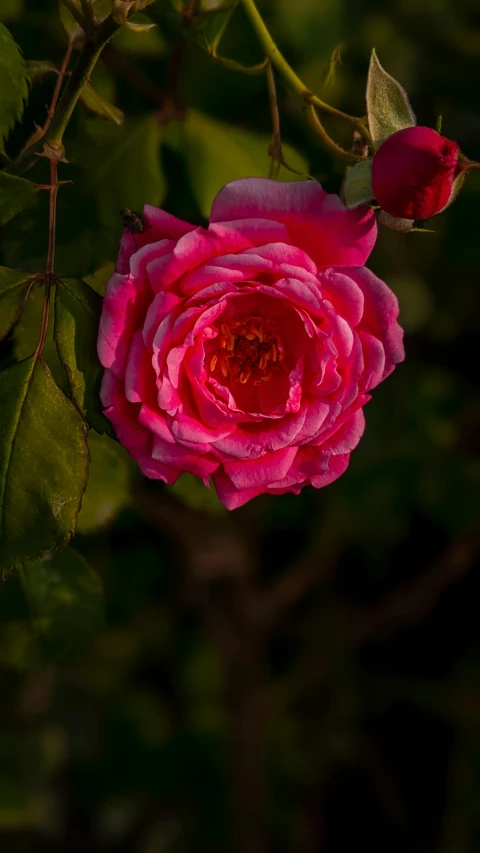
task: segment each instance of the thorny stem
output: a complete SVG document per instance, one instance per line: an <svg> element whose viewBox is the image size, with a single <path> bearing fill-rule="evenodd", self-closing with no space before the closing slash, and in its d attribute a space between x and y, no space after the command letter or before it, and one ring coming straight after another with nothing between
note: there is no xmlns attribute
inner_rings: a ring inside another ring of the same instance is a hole
<svg viewBox="0 0 480 853"><path fill-rule="evenodd" d="M328 150L333 156L343 160L347 164L356 164L360 160L365 158L357 156L346 151L333 140L329 136L318 117L315 107L311 103L304 106L305 114L307 122L326 150Z"/></svg>
<svg viewBox="0 0 480 853"><path fill-rule="evenodd" d="M70 39L61 65L58 71L57 78L51 102L47 112L47 117L43 127L34 133L27 142L22 151L22 154L25 151L45 136L51 124L54 117L64 77L66 76L67 69L71 56L74 44L74 40Z"/></svg>
<svg viewBox="0 0 480 853"><path fill-rule="evenodd" d="M104 47L120 27L111 14L87 36L83 49L61 97L48 130L44 138L46 143L52 148L61 151L63 136L83 88L88 80L99 57ZM5 170L10 173L20 175L33 165L39 155L43 155L43 148L32 146L21 153Z"/></svg>
<svg viewBox="0 0 480 853"><path fill-rule="evenodd" d="M343 120L359 131L368 144L372 147L372 140L368 129L364 122L361 118L352 116L339 110L323 101L308 89L282 55L272 38L253 0L241 0L245 11L267 56L277 71L289 87L295 92L307 103L333 116ZM331 142L336 147L335 156L339 155L338 148L323 130L324 144L328 138L328 146L332 151Z"/></svg>
<svg viewBox="0 0 480 853"><path fill-rule="evenodd" d="M45 285L42 318L40 335L37 347L35 353L35 358L38 358L42 353L45 342L48 327L51 287L52 282L55 278L53 271L54 267L56 231L56 219L58 188L59 187L58 176L58 164L56 159L50 159L49 214L48 239L48 247L45 274L44 277Z"/></svg>

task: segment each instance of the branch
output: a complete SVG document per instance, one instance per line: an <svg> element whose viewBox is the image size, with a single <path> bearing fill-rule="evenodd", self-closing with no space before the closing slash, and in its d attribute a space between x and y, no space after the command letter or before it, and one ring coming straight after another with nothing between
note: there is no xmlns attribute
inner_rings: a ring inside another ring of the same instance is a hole
<svg viewBox="0 0 480 853"><path fill-rule="evenodd" d="M329 114L345 121L358 130L369 145L373 147L372 140L368 129L361 118L348 115L323 101L308 89L285 59L273 40L253 0L241 0L245 11L267 56L289 88L295 92L307 103Z"/></svg>
<svg viewBox="0 0 480 853"><path fill-rule="evenodd" d="M99 57L104 47L120 27L111 14L100 24L93 31L86 39L83 49L66 87L59 102L49 129L43 138L50 148L57 150L60 154L63 149L62 142L65 131L84 86L88 80ZM44 145L40 147L32 146L21 152L19 156L10 164L6 167L5 171L12 174L21 175L35 163L39 155L43 154Z"/></svg>

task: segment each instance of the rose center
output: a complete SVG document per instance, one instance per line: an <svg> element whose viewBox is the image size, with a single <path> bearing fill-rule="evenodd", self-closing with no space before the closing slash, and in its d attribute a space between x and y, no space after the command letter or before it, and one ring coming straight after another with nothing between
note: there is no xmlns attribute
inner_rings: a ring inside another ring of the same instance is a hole
<svg viewBox="0 0 480 853"><path fill-rule="evenodd" d="M271 320L262 320L256 317L234 320L221 324L218 340L218 350L211 356L210 367L211 372L218 370L226 378L230 377L233 381L243 384L251 382L255 385L270 381L275 371L280 365L284 357L284 352L274 333L275 323Z"/></svg>

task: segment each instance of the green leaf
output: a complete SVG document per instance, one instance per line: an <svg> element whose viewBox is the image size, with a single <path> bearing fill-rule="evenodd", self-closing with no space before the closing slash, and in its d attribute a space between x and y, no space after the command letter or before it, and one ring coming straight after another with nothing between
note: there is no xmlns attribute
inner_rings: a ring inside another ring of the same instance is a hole
<svg viewBox="0 0 480 853"><path fill-rule="evenodd" d="M80 98L84 105L91 111L103 118L107 118L119 126L124 122L124 113L117 107L105 99L95 90L91 84L87 82L84 86L81 93Z"/></svg>
<svg viewBox="0 0 480 853"><path fill-rule="evenodd" d="M18 214L30 206L38 198L38 189L35 184L30 181L23 178L7 174L4 172L0 171L0 226L3 226Z"/></svg>
<svg viewBox="0 0 480 853"><path fill-rule="evenodd" d="M23 10L23 0L1 0L0 11L0 21L12 20L19 17Z"/></svg>
<svg viewBox="0 0 480 853"><path fill-rule="evenodd" d="M85 423L75 408L59 388L43 360L32 356L0 372L0 539L0 566L4 572L46 554L54 547L61 548L67 544L73 533L88 473L88 453Z"/></svg>
<svg viewBox="0 0 480 853"><path fill-rule="evenodd" d="M54 63L47 61L27 60L26 65L29 79L31 84L38 82L50 73L57 73L57 69Z"/></svg>
<svg viewBox="0 0 480 853"><path fill-rule="evenodd" d="M372 187L372 159L360 161L348 170L343 189L346 207L353 208L370 201L374 198Z"/></svg>
<svg viewBox="0 0 480 853"><path fill-rule="evenodd" d="M75 404L89 425L101 433L106 432L113 437L112 427L102 412L99 393L103 369L98 359L96 346L102 303L102 299L97 292L80 279L65 279L57 283L55 301L55 322L54 335L60 360L65 370L71 394Z"/></svg>
<svg viewBox="0 0 480 853"><path fill-rule="evenodd" d="M185 156L188 174L196 200L203 215L208 217L213 200L223 185L230 181L246 176L268 177L270 162L268 151L271 136L258 134L225 124L192 110L183 124L171 122L166 130L167 143ZM287 163L294 169L303 174L308 174L308 165L305 160L297 151L287 144L282 144L283 152ZM285 180L299 180L299 176L282 168L280 173Z"/></svg>
<svg viewBox="0 0 480 853"><path fill-rule="evenodd" d="M382 210L379 213L378 220L379 224L383 225L391 230L406 233L413 231L414 220L410 219L393 217L389 214Z"/></svg>
<svg viewBox="0 0 480 853"><path fill-rule="evenodd" d="M34 630L38 637L45 661L63 663L82 650L102 628L104 624L104 614L102 588L99 577L76 550L68 547L64 552L50 555L24 566L20 573L32 620Z"/></svg>
<svg viewBox="0 0 480 853"><path fill-rule="evenodd" d="M135 468L134 464L131 458L119 443L97 433L91 430L88 437L88 443L90 455L90 468L88 484L82 503L82 507L78 518L77 531L81 533L90 533L101 529L112 522L121 510L129 505L131 500L131 483Z"/></svg>
<svg viewBox="0 0 480 853"><path fill-rule="evenodd" d="M409 102L408 96L401 85L383 69L374 50L372 50L366 93L369 128L376 148L390 135L402 129L415 126L416 119Z"/></svg>
<svg viewBox="0 0 480 853"><path fill-rule="evenodd" d="M58 0L59 6L59 11L60 19L66 34L69 39L73 36L77 37L83 34L83 31L80 24L82 17L82 12L77 0L67 0L67 4L62 1L64 0ZM72 8L67 8L67 5ZM73 9L74 13L70 10Z"/></svg>
<svg viewBox="0 0 480 853"><path fill-rule="evenodd" d="M1 341L15 324L20 316L32 285L32 275L23 271L11 270L0 266L0 339Z"/></svg>
<svg viewBox="0 0 480 853"><path fill-rule="evenodd" d="M6 27L0 23L0 150L4 149L3 144L14 124L22 116L25 102L28 96L28 72L20 50Z"/></svg>

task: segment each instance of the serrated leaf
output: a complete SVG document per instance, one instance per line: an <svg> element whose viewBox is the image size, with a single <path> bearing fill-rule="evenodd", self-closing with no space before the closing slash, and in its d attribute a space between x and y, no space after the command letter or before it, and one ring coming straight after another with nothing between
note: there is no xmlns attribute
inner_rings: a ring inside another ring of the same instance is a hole
<svg viewBox="0 0 480 853"><path fill-rule="evenodd" d="M43 662L63 663L82 650L102 628L104 624L104 614L102 588L100 578L77 551L70 547L61 553L56 553L26 565L19 572L31 615L32 626L40 644Z"/></svg>
<svg viewBox="0 0 480 853"><path fill-rule="evenodd" d="M4 267L0 267L0 341L3 339L17 321L22 311L32 285L32 275L23 271L11 270Z"/></svg>
<svg viewBox="0 0 480 853"><path fill-rule="evenodd" d="M350 168L346 177L343 190L346 207L353 208L371 201L374 197L372 187L372 160L362 160Z"/></svg>
<svg viewBox="0 0 480 853"><path fill-rule="evenodd" d="M184 123L171 122L166 129L166 141L185 157L189 177L196 200L203 215L208 217L213 200L222 186L231 181L245 176L266 177L269 171L270 161L268 152L271 136L258 134L223 123L192 110ZM282 145L286 162L301 174L308 175L308 165L305 160L297 151L287 144ZM280 174L284 180L299 181L299 175L282 168Z"/></svg>
<svg viewBox="0 0 480 853"><path fill-rule="evenodd" d="M101 529L112 522L119 512L131 502L131 491L130 486L135 469L131 458L119 443L90 430L88 441L91 462L87 488L82 501L82 507L78 518L77 531L81 533L90 533Z"/></svg>
<svg viewBox="0 0 480 853"><path fill-rule="evenodd" d="M102 412L99 393L103 369L98 359L96 346L102 303L100 295L80 279L64 279L56 284L55 305L55 319L54 336L60 360L65 370L70 391L75 404L89 425L101 433L106 432L113 437L111 425Z"/></svg>
<svg viewBox="0 0 480 853"><path fill-rule="evenodd" d="M38 195L38 188L31 181L0 171L0 226L3 226L21 212L31 205L36 199Z"/></svg>
<svg viewBox="0 0 480 853"><path fill-rule="evenodd" d="M28 76L27 69L19 48L7 28L0 22L0 151L6 139L15 122L21 118L28 95Z"/></svg>
<svg viewBox="0 0 480 853"><path fill-rule="evenodd" d="M32 356L0 372L0 567L4 572L43 555L55 547L62 548L67 544L73 533L88 473L88 453L85 424L78 412L56 384L49 369L42 360Z"/></svg>
<svg viewBox="0 0 480 853"><path fill-rule="evenodd" d="M105 99L95 90L91 84L87 82L81 91L80 99L87 108L99 116L110 120L120 126L124 120L124 115L123 111Z"/></svg>
<svg viewBox="0 0 480 853"><path fill-rule="evenodd" d="M42 79L49 74L53 73L57 73L57 69L54 63L47 61L27 60L26 64L29 80L32 85Z"/></svg>
<svg viewBox="0 0 480 853"><path fill-rule="evenodd" d="M411 108L407 94L401 85L390 75L384 70L379 61L374 48L371 55L366 92L368 123L374 144L377 148L391 134L405 128L416 126L416 118Z"/></svg>

